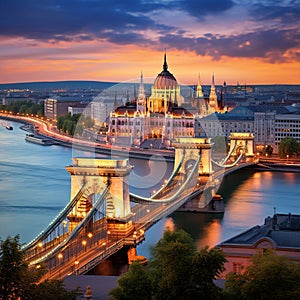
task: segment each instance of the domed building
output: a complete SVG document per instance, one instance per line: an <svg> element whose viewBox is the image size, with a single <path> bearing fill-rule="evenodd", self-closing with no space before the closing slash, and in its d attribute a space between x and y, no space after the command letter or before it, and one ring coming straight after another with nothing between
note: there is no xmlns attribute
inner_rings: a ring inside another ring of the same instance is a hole
<svg viewBox="0 0 300 300"><path fill-rule="evenodd" d="M170 146L173 140L179 137L194 137L194 132L195 116L185 108L181 106L184 102L184 98L180 92L180 87L176 79L169 71L165 52L164 57L163 70L157 76L151 89L151 94L149 98L146 98L143 80L143 74L141 77L138 97L132 101L123 106L116 108L110 115L108 135L108 141L112 143L131 146L145 144L148 140L150 146L154 143L149 141L154 139L157 145L162 148Z"/></svg>
<svg viewBox="0 0 300 300"><path fill-rule="evenodd" d="M180 87L177 82L174 76L168 71L168 67L166 59L166 52L164 58L163 71L157 75L157 76L152 87L152 91L150 96L147 102L147 108L150 113L162 113L166 114L169 110L171 108L175 106L181 105L184 101L184 100L180 93Z"/></svg>

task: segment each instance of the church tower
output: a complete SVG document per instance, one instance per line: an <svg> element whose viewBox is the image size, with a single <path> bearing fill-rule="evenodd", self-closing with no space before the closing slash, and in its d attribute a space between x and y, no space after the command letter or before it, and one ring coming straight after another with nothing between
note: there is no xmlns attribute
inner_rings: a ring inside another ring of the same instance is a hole
<svg viewBox="0 0 300 300"><path fill-rule="evenodd" d="M137 101L137 111L144 115L145 113L146 115L146 98L144 86L143 77L143 73L141 72L140 82L139 93Z"/></svg>
<svg viewBox="0 0 300 300"><path fill-rule="evenodd" d="M196 93L196 98L203 98L203 96L204 98L201 84L200 77L200 72L198 76L198 81Z"/></svg>
<svg viewBox="0 0 300 300"><path fill-rule="evenodd" d="M195 106L197 110L197 114L202 117L207 115L208 113L208 105L205 99L204 98L203 90L202 89L200 77L200 72L198 76L198 81L195 98L194 101L194 106Z"/></svg>
<svg viewBox="0 0 300 300"><path fill-rule="evenodd" d="M212 82L209 98L209 105L212 112L216 112L218 110L218 106L217 97L215 86L214 74L213 72L212 78Z"/></svg>

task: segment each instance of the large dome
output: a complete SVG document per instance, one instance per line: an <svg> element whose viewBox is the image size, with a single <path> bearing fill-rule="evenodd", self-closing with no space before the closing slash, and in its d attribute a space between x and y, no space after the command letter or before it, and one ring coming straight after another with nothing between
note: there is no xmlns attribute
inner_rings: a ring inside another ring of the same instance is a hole
<svg viewBox="0 0 300 300"><path fill-rule="evenodd" d="M166 60L166 53L164 57L163 71L160 73L159 73L154 82L153 87L153 88L158 89L174 89L178 87L178 84L174 76L168 70L168 66Z"/></svg>

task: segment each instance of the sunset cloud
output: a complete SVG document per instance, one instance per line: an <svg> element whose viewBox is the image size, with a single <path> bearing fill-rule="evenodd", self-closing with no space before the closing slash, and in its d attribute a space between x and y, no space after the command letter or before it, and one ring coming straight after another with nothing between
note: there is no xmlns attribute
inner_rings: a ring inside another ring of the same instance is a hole
<svg viewBox="0 0 300 300"><path fill-rule="evenodd" d="M206 0L202 1L168 0L159 1L155 0L110 1L106 0L64 0L60 1L52 0L2 0L0 4L0 63L4 67L8 64L19 64L30 58L44 63L52 61L73 60L84 62L94 61L101 64L106 54L127 51L130 47L131 53L127 53L128 64L139 65L139 69L143 68L143 61L134 58L136 51L149 51L148 59L154 56L150 53L163 52L165 48L174 53L190 53L196 61L222 62L229 59L244 59L253 60L257 63L275 65L279 67L283 64L299 64L300 34L300 1L276 0L251 1L235 0ZM4 82L13 80L2 72L0 80ZM121 53L115 55L115 59L127 57ZM29 70L31 75L30 80L34 80L34 70ZM197 72L193 63L191 68L191 72ZM291 74L291 80L295 80L296 74ZM16 71L15 81L20 80ZM85 74L82 74L82 79L96 79L94 78L84 78ZM36 70L36 78L40 74ZM116 70L116 78L120 77ZM107 80L103 77L97 80Z"/></svg>

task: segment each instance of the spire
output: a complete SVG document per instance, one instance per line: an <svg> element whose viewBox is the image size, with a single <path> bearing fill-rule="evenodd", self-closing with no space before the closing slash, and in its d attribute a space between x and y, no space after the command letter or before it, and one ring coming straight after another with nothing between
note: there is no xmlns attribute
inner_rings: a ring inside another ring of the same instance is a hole
<svg viewBox="0 0 300 300"><path fill-rule="evenodd" d="M199 72L198 79L198 83L197 87L196 96L198 98L203 98L203 93L201 83L200 77L200 73Z"/></svg>
<svg viewBox="0 0 300 300"><path fill-rule="evenodd" d="M218 105L217 100L217 96L215 86L214 74L213 72L212 78L212 82L209 98L209 103L210 107L215 111L213 112L217 111L217 107Z"/></svg>
<svg viewBox="0 0 300 300"><path fill-rule="evenodd" d="M166 71L168 70L168 67L166 57L166 48L165 50L164 59L163 70Z"/></svg>
<svg viewBox="0 0 300 300"><path fill-rule="evenodd" d="M144 85L143 78L143 74L141 71L140 83L139 90L139 94L137 100L136 106L136 110L143 114L147 113L146 112L146 99Z"/></svg>
<svg viewBox="0 0 300 300"><path fill-rule="evenodd" d="M143 74L141 70L140 85L139 90L139 94L145 94L144 86L143 79Z"/></svg>

